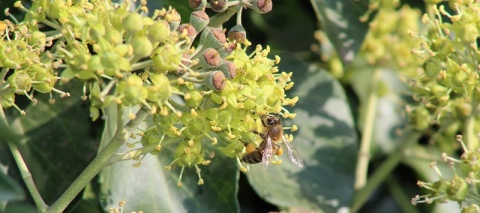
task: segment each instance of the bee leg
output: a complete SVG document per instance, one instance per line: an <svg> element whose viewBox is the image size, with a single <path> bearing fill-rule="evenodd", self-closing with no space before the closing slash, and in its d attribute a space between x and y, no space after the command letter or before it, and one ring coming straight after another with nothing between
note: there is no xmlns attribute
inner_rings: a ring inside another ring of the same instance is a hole
<svg viewBox="0 0 480 213"><path fill-rule="evenodd" d="M243 143L245 147L248 146L249 143L241 140L239 141Z"/></svg>
<svg viewBox="0 0 480 213"><path fill-rule="evenodd" d="M272 164L279 165L282 163L282 160L277 157L279 156L275 155L274 156L274 160L272 160Z"/></svg>
<svg viewBox="0 0 480 213"><path fill-rule="evenodd" d="M262 133L259 132L255 130L252 131L252 132L259 135L261 138L265 140L266 138L266 136Z"/></svg>
<svg viewBox="0 0 480 213"><path fill-rule="evenodd" d="M247 168L244 167L241 162L239 157L237 157L237 162L239 166L240 170L241 171L245 173L245 171L246 173L249 169L247 164Z"/></svg>

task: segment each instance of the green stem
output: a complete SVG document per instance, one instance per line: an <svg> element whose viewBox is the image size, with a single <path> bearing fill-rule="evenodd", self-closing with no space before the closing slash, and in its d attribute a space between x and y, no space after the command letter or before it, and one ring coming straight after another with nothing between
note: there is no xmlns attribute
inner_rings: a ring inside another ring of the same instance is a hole
<svg viewBox="0 0 480 213"><path fill-rule="evenodd" d="M476 150L479 146L479 141L476 133L475 132L475 116L473 113L466 119L464 127L464 133L463 133L466 145L469 150Z"/></svg>
<svg viewBox="0 0 480 213"><path fill-rule="evenodd" d="M217 28L222 26L226 21L230 20L231 17L240 10L243 6L243 4L238 4L234 6L229 8L225 11L221 13L219 13L210 18L210 21L208 25L211 27Z"/></svg>
<svg viewBox="0 0 480 213"><path fill-rule="evenodd" d="M39 211L43 212L44 211L48 208L48 206L44 201L41 196L35 184L31 174L16 145L8 141L8 145L12 154L21 174L23 180Z"/></svg>
<svg viewBox="0 0 480 213"><path fill-rule="evenodd" d="M123 122L123 107L119 105L117 108L117 128L116 132L114 136L105 147L94 159L69 187L55 202L53 205L48 208L46 212L53 213L59 212L63 212L65 209L71 202L90 181L107 165L110 158L125 142L131 135L136 129L139 124L145 119L148 114L148 110L146 107L142 107L137 113L135 119L131 120L126 124L124 129Z"/></svg>
<svg viewBox="0 0 480 213"><path fill-rule="evenodd" d="M128 151L129 152L115 154L111 156L108 162L108 165L121 161L134 159L141 156L149 153L155 150L158 145L165 146L166 146L173 143L179 142L183 139L178 138L174 138L172 139L166 139L160 144L152 144L136 149Z"/></svg>
<svg viewBox="0 0 480 213"><path fill-rule="evenodd" d="M371 82L371 86L366 106L366 116L361 140L356 169L356 172L354 188L357 190L365 186L367 181L368 165L370 158L370 151L374 129L375 123L375 118L378 101L378 93L377 88L379 80L380 71L375 68L372 78Z"/></svg>
<svg viewBox="0 0 480 213"><path fill-rule="evenodd" d="M478 102L475 98L476 95L475 92L474 90L471 96L471 100L472 100L470 104L472 110L469 116L465 121L464 125L463 134L464 140L468 149L471 150L477 150L479 147L479 139L477 134L475 130L475 126L476 116L478 112L477 108L478 106Z"/></svg>
<svg viewBox="0 0 480 213"><path fill-rule="evenodd" d="M153 65L153 60L145 60L147 61L138 62L133 64L131 68L133 69L131 70L139 70L144 69Z"/></svg>
<svg viewBox="0 0 480 213"><path fill-rule="evenodd" d="M400 162L403 156L406 149L411 147L419 138L420 134L418 133L411 132L409 136L400 146L397 150L393 152L389 157L371 176L368 182L364 187L359 190L355 192L354 198L351 207L351 213L355 213L359 211L359 210L367 200L375 189L390 175L393 170Z"/></svg>

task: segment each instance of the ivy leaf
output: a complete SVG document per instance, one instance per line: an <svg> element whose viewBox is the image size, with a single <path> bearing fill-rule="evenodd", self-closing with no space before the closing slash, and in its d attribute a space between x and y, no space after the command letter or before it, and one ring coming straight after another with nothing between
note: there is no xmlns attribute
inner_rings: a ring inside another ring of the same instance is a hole
<svg viewBox="0 0 480 213"><path fill-rule="evenodd" d="M0 168L0 202L9 201L19 200L23 200L25 198L25 194L20 185L14 180L6 174L6 170ZM4 152L5 151L0 149L0 153L5 154Z"/></svg>
<svg viewBox="0 0 480 213"><path fill-rule="evenodd" d="M126 205L123 208L125 212L139 211L148 212L238 212L239 208L236 196L239 173L238 165L234 159L226 157L218 152L209 165L205 166L200 165L201 175L204 181L204 185L198 185L198 178L194 167L184 169L182 180L182 187L178 187L177 183L181 168L177 167L173 168L169 171L164 168L175 159L175 144L166 145L158 155L147 154L141 161L141 165L137 167L131 166L137 161L126 161L118 162L102 170L100 178L101 182L101 202L104 209L117 208L120 201L125 201ZM103 140L109 140L113 135L115 128L109 127L115 124L115 113L111 113L110 107L107 111L108 115L107 125ZM118 152L122 153L132 149L123 146ZM204 145L205 151L211 151L212 147ZM126 141L130 143L141 140L138 136L135 140ZM150 125L144 124L138 128L145 128Z"/></svg>
<svg viewBox="0 0 480 213"><path fill-rule="evenodd" d="M293 76L294 82L298 84L292 94L300 97L294 111L298 116L291 122L299 126L299 131L294 133L294 139L291 144L295 147L304 161L305 167L301 169L289 161L287 156L282 156L283 164L270 166L264 171L260 165L250 165L251 171L247 172L247 177L250 183L259 195L267 201L282 207L300 207L316 209L321 209L326 212L335 212L342 208L348 207L353 197L354 174L357 154L357 137L352 117L345 94L340 84L326 72L312 66L307 68L306 64L282 56L282 64L296 68ZM292 125L286 119L284 126ZM284 68L280 70L289 70Z"/></svg>
<svg viewBox="0 0 480 213"><path fill-rule="evenodd" d="M23 144L19 146L19 150L27 164L36 185L46 203L50 204L54 202L76 178L80 174L95 155L96 148L94 127L92 128L88 110L87 102L82 102L80 98L82 94L82 84L78 81L72 81L63 86L58 86L57 89L70 92L72 97L60 99L55 93L53 98L57 99L55 104L48 103L49 95L45 94L38 94L37 98L38 102L35 106L30 106L23 108L27 114L26 116L21 116L16 112L9 111L7 118L14 119L9 126L21 135ZM21 175L16 173L12 175L19 179Z"/></svg>
<svg viewBox="0 0 480 213"><path fill-rule="evenodd" d="M311 0L314 9L318 20L322 23L322 28L326 33L340 57L344 66L349 64L353 60L363 41L368 30L368 23L359 21L360 17L368 10L368 0L361 0L357 1L349 0L339 0L335 1L327 0Z"/></svg>
<svg viewBox="0 0 480 213"><path fill-rule="evenodd" d="M362 129L365 122L365 116L367 109L367 104L374 80L379 82L375 92L378 94L378 101L376 105L375 116L375 130L373 134L373 138L372 155L386 153L390 153L395 150L399 142L397 130L403 128L407 121L406 113L398 113L404 111L405 105L404 99L402 99L402 95L409 93L409 88L407 84L403 82L398 74L398 71L385 68L378 68L375 71L369 67L357 67L355 72L351 72L350 79L355 79L351 81L351 83L353 89L358 96L360 103L360 110L358 122L359 129ZM374 72L378 72L378 80L373 79Z"/></svg>

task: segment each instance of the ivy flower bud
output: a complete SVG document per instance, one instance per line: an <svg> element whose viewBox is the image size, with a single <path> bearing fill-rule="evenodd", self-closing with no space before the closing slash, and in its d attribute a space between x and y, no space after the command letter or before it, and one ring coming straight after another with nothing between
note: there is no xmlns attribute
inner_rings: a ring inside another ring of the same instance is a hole
<svg viewBox="0 0 480 213"><path fill-rule="evenodd" d="M194 27L197 32L200 32L207 27L207 26L209 22L209 17L205 12L200 10L201 11L195 11L191 14L190 19L190 24Z"/></svg>
<svg viewBox="0 0 480 213"><path fill-rule="evenodd" d="M157 42L162 43L166 41L169 38L170 34L170 27L168 23L164 20L158 20L153 24L148 26L147 29L147 33L152 42Z"/></svg>
<svg viewBox="0 0 480 213"><path fill-rule="evenodd" d="M267 13L271 11L273 6L272 0L254 0L253 5L253 10L258 13L262 14Z"/></svg>
<svg viewBox="0 0 480 213"><path fill-rule="evenodd" d="M148 56L152 53L153 49L153 46L149 39L145 36L141 35L137 35L132 38L131 42L132 48L133 46L133 51L136 57L143 58Z"/></svg>
<svg viewBox="0 0 480 213"><path fill-rule="evenodd" d="M211 89L216 90L221 90L225 87L226 83L226 79L224 74L220 71L211 71L207 76L207 77L204 82L204 85Z"/></svg>
<svg viewBox="0 0 480 213"><path fill-rule="evenodd" d="M28 40L28 44L32 46L36 46L37 48L41 49L45 48L46 40L46 34L40 31L34 31L31 35L31 36Z"/></svg>
<svg viewBox="0 0 480 213"><path fill-rule="evenodd" d="M228 0L211 0L210 3L211 8L216 12L224 12L228 7Z"/></svg>
<svg viewBox="0 0 480 213"><path fill-rule="evenodd" d="M118 30L114 29L111 28L111 29L106 30L105 35L106 40L111 44L114 45L119 45L123 43L123 39L122 35Z"/></svg>
<svg viewBox="0 0 480 213"><path fill-rule="evenodd" d="M23 94L26 92L30 91L32 85L32 81L29 75L24 71L16 71L15 73L10 76L9 75L8 81L11 87L14 88L15 93L19 94Z"/></svg>
<svg viewBox="0 0 480 213"><path fill-rule="evenodd" d="M150 80L153 84L153 86L148 87L149 89L147 100L151 102L165 101L166 100L170 97L173 90L172 86L171 86L168 78L163 74L161 74L151 73L149 76Z"/></svg>
<svg viewBox="0 0 480 213"><path fill-rule="evenodd" d="M33 84L33 88L37 91L43 93L47 93L51 92L52 89L55 84L57 79L52 73L47 70L43 69L39 69L34 78L34 81L39 82Z"/></svg>
<svg viewBox="0 0 480 213"><path fill-rule="evenodd" d="M233 62L225 60L224 60L220 66L219 65L218 69L223 72L225 76L229 79L231 79L235 78L236 74L236 68Z"/></svg>
<svg viewBox="0 0 480 213"><path fill-rule="evenodd" d="M226 40L226 39L225 35L221 29L217 28L206 27L202 32L202 33L200 37L200 44L216 49L221 47L225 44Z"/></svg>
<svg viewBox="0 0 480 213"><path fill-rule="evenodd" d="M8 108L14 105L15 105L15 93L13 92L9 93L2 94L2 98L0 99L0 103L3 109L4 108Z"/></svg>
<svg viewBox="0 0 480 213"><path fill-rule="evenodd" d="M215 67L219 66L221 61L221 57L217 51L215 49L211 48L208 48L203 51L203 55L200 58L200 64L203 66L208 68Z"/></svg>
<svg viewBox="0 0 480 213"><path fill-rule="evenodd" d="M162 46L161 46L154 50L153 57L152 55L155 69L155 71L159 72L163 72L176 70L181 62L182 57L183 53L183 50L179 49L176 45L170 44L166 44Z"/></svg>
<svg viewBox="0 0 480 213"><path fill-rule="evenodd" d="M448 199L455 201L460 201L458 202L464 201L468 191L468 185L464 179L460 177L456 176L451 180L450 181L450 185L447 190Z"/></svg>
<svg viewBox="0 0 480 213"><path fill-rule="evenodd" d="M227 36L230 41L235 41L238 43L244 43L246 40L246 33L245 28L241 25L237 25L233 27L232 27L228 33L228 35Z"/></svg>
<svg viewBox="0 0 480 213"><path fill-rule="evenodd" d="M205 0L188 0L188 3L191 8L195 10L199 10L203 8L207 3L207 1Z"/></svg>
<svg viewBox="0 0 480 213"><path fill-rule="evenodd" d="M133 33L140 31L143 29L143 20L141 15L135 12L128 14L125 18L122 23L123 28L128 32Z"/></svg>

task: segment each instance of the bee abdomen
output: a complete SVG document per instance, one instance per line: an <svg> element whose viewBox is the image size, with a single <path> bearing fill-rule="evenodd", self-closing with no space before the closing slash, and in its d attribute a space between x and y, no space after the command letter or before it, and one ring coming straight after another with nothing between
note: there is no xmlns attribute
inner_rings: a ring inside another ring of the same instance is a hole
<svg viewBox="0 0 480 213"><path fill-rule="evenodd" d="M258 150L253 152L245 154L241 157L241 161L250 164L256 164L262 162L263 150Z"/></svg>

